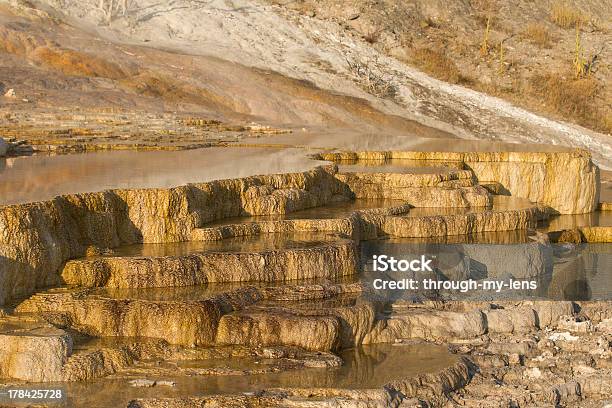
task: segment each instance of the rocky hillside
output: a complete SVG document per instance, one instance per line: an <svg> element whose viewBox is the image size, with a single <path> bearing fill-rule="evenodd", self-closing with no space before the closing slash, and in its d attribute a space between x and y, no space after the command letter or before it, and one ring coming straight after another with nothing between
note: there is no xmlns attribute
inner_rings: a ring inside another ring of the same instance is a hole
<svg viewBox="0 0 612 408"><path fill-rule="evenodd" d="M41 1L9 0L0 5L0 43L2 79L0 103L7 112L0 120L2 130L24 123L31 127L40 122L31 116L40 108L47 113L60 108L114 112L179 112L242 123L253 121L281 127L312 129L321 128L385 134L410 134L423 137L451 137L589 147L599 165L612 168L612 143L609 136L597 131L605 131L606 103L595 102L597 121L583 120L556 110L546 115L589 125L593 130L574 124L550 119L476 91L485 91L542 112L546 111L521 98L500 92L520 69L514 49L519 43L533 54L534 61L546 60L538 46L514 36L506 41L505 55L500 64L495 53L501 37L520 27L503 28L512 15L505 12L509 5L497 9L460 1L443 5L397 2L352 2L354 7L345 8L329 1L274 4L246 0L205 2L182 0L161 3L150 0L129 0L127 9L100 10L98 1L49 0ZM562 49L568 46L573 31L550 22L545 4L529 15L563 38L563 43L551 39L550 59L563 66ZM593 18L580 29L585 58L609 38L604 24ZM597 81L595 101L609 100L605 80L609 74L604 47L596 69L584 81ZM469 46L465 51L468 56L460 58L461 41L470 39L477 51L484 18L489 38L486 55L472 58ZM444 58L452 60L457 67L456 75L445 76L413 59L413 51L419 50L436 61L434 67L453 67ZM595 1L588 15L605 17L606 5ZM406 42L401 51L390 46L394 41ZM457 46L457 51L447 51L444 41ZM460 41L449 38L450 33L462 33ZM587 27L596 27L592 33L586 33ZM478 62L479 71L469 64ZM543 100L533 93L533 100Z"/></svg>
<svg viewBox="0 0 612 408"><path fill-rule="evenodd" d="M610 23L612 19L612 2L603 0L543 1L509 1L505 0L441 1L418 0L409 2L398 0L371 1L363 0L342 1L326 0L307 0L288 2L272 0L272 2L319 19L334 21L360 36L378 50L445 81L462 85L509 100L521 106L608 133L612 132L612 91L609 86L612 73L610 67L612 35Z"/></svg>

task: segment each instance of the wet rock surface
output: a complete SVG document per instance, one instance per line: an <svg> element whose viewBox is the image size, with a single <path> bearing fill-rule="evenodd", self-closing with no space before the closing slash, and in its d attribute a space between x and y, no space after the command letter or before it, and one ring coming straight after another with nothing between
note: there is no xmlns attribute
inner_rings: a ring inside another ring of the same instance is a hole
<svg viewBox="0 0 612 408"><path fill-rule="evenodd" d="M611 312L604 294L609 250L606 225L581 225L575 234L556 227L555 212L589 212L598 187L591 182L598 171L582 153L544 154L404 154L412 160L447 160L445 170L426 164L428 170L411 172L385 168L374 171L341 171L333 164L308 171L200 183L169 189L114 190L57 197L51 201L0 207L0 300L6 309L0 315L0 376L2 384L59 383L68 388L74 406L86 406L106 398L116 406L147 407L237 406L284 407L497 406L592 406L609 398ZM532 278L543 286L537 297L493 299L482 294L444 296L429 291L413 297L372 291L368 258L382 250L390 255L436 253L436 270L431 276L445 279ZM560 179L546 169L553 163L560 163L582 183L558 189ZM384 159L399 153L371 152L367 154L341 154L325 158ZM514 184L500 175L512 168L529 186ZM481 183L498 183L497 188L484 188ZM540 301L542 294L559 301Z"/></svg>
<svg viewBox="0 0 612 408"><path fill-rule="evenodd" d="M484 183L491 182L499 183L510 193L551 207L561 214L589 213L597 208L599 201L599 170L591 161L589 153L579 150L568 153L535 153L507 152L489 153L485 152L471 153L437 152L354 152L322 154L316 157L333 161L350 160L357 160L383 161L391 159L430 160L449 160L461 162L473 172L471 176Z"/></svg>
<svg viewBox="0 0 612 408"><path fill-rule="evenodd" d="M292 234L273 233L256 235L250 239L241 237L216 241L209 245L193 245L184 250L179 249L187 245L171 244L136 246L125 251L133 256L114 254L110 256L84 258L67 262L62 271L62 278L67 284L88 287L138 288L153 287L174 287L200 285L208 283L250 281L267 282L302 279L328 278L333 279L356 273L358 255L354 241L337 236L322 234ZM173 254L165 256L163 246ZM235 244L239 252L231 251ZM155 247L161 247L157 256Z"/></svg>
<svg viewBox="0 0 612 408"><path fill-rule="evenodd" d="M58 197L52 201L1 207L0 224L5 232L1 237L0 255L8 260L2 264L6 284L0 286L0 303L32 293L36 286L47 286L59 283L58 271L65 261L85 255L88 247L110 248L139 243L166 243L196 240L218 240L224 238L259 234L263 232L336 232L359 240L385 234L416 237L436 237L492 231L524 229L548 213L535 206L525 209L477 212L460 215L401 217L393 216L404 211L400 206L385 211L363 211L344 218L272 221L204 228L207 222L229 217L284 214L353 198L356 194L337 172L334 165L302 173L261 176L191 185L169 189L121 190ZM432 191L426 182L419 189L428 195L427 206L440 207L483 205L492 202L490 193L476 185L470 188L476 193L465 196L462 187L444 187L442 196ZM384 188L385 192L401 190L402 177ZM104 275L83 278L96 282L106 280ZM456 192L461 198L459 203L452 197ZM376 185L377 181L375 173L371 184ZM70 265L65 274L70 275ZM410 174L401 176L411 178Z"/></svg>
<svg viewBox="0 0 612 408"><path fill-rule="evenodd" d="M598 171L589 153L564 146L589 148L597 164L611 167L610 142L606 135L541 117L487 95L435 80L397 60L405 50L430 44L454 55L470 50L475 36L460 33L491 32L490 57L499 54L499 64L472 51L479 69L491 73L507 66L505 75L493 75L492 87L523 88L511 79L534 58L520 59L526 50L565 70L568 49L576 48L596 68L577 83L589 85L609 72L596 40L610 35L596 14L604 8L598 1L497 4L490 2L408 2L369 4L310 2L209 1L125 1L122 14L111 5L107 14L95 0L9 0L0 4L0 204L0 227L0 386L65 388L69 406L156 407L532 407L555 406L599 408L610 403L610 225L611 176ZM436 253L436 270L422 276L443 280L527 279L536 281L539 289L510 295L372 292L368 273L372 254L384 249L400 257L411 243L410 254ZM551 27L555 46L540 53L519 34L531 21L513 20L517 11L543 21L545 34ZM582 23L575 31L552 25L547 11L564 10ZM402 28L416 28L416 44L402 42ZM450 32L459 39L446 48L434 44ZM382 18L401 30L374 30ZM289 11L307 6L307 16ZM336 163L310 160L308 153ZM577 103L589 113L593 103Z"/></svg>

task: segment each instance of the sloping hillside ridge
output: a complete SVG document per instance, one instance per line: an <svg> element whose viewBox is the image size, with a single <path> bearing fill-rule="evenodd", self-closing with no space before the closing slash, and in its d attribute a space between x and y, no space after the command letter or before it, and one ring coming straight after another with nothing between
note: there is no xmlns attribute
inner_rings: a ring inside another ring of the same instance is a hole
<svg viewBox="0 0 612 408"><path fill-rule="evenodd" d="M367 99L376 107L387 113L417 120L422 123L449 131L461 137L513 142L540 143L588 148L593 151L595 161L604 168L611 168L612 146L609 136L589 130L577 125L551 120L524 110L502 100L459 86L437 80L391 57L384 55L363 39L347 30L338 22L322 20L274 5L269 5L250 0L197 2L185 0L162 3L145 0L132 1L125 16L117 12L109 23L102 11L97 8L97 1L45 0L43 5L67 14L71 25L92 31L113 42L142 45L187 54L213 56L246 65L277 72L292 78L307 80L321 88Z"/></svg>

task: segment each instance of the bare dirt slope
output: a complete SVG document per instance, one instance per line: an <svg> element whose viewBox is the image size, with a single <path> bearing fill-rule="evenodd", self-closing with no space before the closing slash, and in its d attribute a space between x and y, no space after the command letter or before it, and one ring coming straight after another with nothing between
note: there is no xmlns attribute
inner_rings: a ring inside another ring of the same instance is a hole
<svg viewBox="0 0 612 408"><path fill-rule="evenodd" d="M464 138L513 142L527 142L586 147L593 150L597 162L605 167L612 167L612 143L609 136L576 125L546 119L505 102L461 86L437 80L411 67L337 19L318 18L316 14L248 0L226 1L187 1L156 2L151 0L130 0L126 16L116 9L109 22L107 14L97 8L99 1L47 0L39 2L11 0L3 2L0 24L1 82L4 89L16 88L17 98L0 98L4 109L10 110L20 119L19 112L70 106L138 111L189 112L232 121L256 121L280 127L323 127L374 133L402 133L428 137L455 135Z"/></svg>
<svg viewBox="0 0 612 408"><path fill-rule="evenodd" d="M304 0L296 1L270 0L270 2L322 20L334 21L361 37L379 51L419 68L444 81L456 83L506 99L523 106L608 133L612 132L612 90L609 85L612 75L610 60L612 56L612 2L608 0L545 0L536 2L527 0L447 0L417 0L413 1L391 0L372 1L364 0Z"/></svg>
<svg viewBox="0 0 612 408"><path fill-rule="evenodd" d="M243 120L257 119L277 124L353 126L357 124L374 129L381 125L387 128L418 133L424 127L398 116L382 112L363 100L327 92L306 81L286 77L265 69L257 69L214 57L183 54L161 50L141 44L137 46L106 41L95 34L66 24L43 13L41 19L33 18L31 9L17 9L22 15L6 13L0 17L0 50L4 51L2 61L2 74L3 89L15 89L16 97L4 97L2 102L7 111L33 110L50 112L59 107L100 108L157 112L177 111L198 113L228 120ZM436 136L435 130L426 132L426 136Z"/></svg>

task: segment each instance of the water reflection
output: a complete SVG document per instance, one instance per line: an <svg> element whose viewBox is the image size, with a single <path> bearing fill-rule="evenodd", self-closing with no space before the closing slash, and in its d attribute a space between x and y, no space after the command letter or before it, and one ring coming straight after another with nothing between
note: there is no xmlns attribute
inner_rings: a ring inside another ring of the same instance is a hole
<svg viewBox="0 0 612 408"><path fill-rule="evenodd" d="M612 226L612 211L595 211L587 214L563 215L559 215L551 216L548 221L543 222L540 228L543 231L558 231L568 229L574 229L579 227L596 226Z"/></svg>
<svg viewBox="0 0 612 408"><path fill-rule="evenodd" d="M118 299L132 299L174 301L196 301L206 299L241 288L247 287L268 288L286 286L287 282L279 281L277 282L237 282L209 283L205 285L182 287L148 288L102 288L91 291L92 294ZM332 279L326 278L321 278L305 279L291 282L292 285L311 285L335 283L354 283L359 281L358 275L348 275Z"/></svg>
<svg viewBox="0 0 612 408"><path fill-rule="evenodd" d="M195 253L218 252L246 253L286 249L309 248L321 245L328 242L340 239L337 234L322 232L291 232L289 233L265 233L256 235L227 238L220 241L196 241L150 244L139 244L123 246L115 248L110 256L143 257L183 256Z"/></svg>
<svg viewBox="0 0 612 408"><path fill-rule="evenodd" d="M422 160L400 159L387 159L385 160L342 160L335 162L338 164L340 172L378 173L426 174L445 174L456 170L460 170L464 168L463 162L458 161Z"/></svg>
<svg viewBox="0 0 612 408"><path fill-rule="evenodd" d="M301 210L286 214L258 216L231 217L208 223L203 226L208 228L234 224L248 223L264 221L279 220L310 219L331 219L344 218L356 211L362 210L397 207L405 205L405 201L388 199L356 199L356 200L332 203L326 205L321 207L317 207Z"/></svg>
<svg viewBox="0 0 612 408"><path fill-rule="evenodd" d="M340 354L346 364L335 369L319 368L312 368L251 375L228 375L158 376L143 370L138 378L159 379L173 381L177 384L173 387L130 387L126 378L110 378L80 383L66 384L72 403L76 406L98 406L101 401L105 401L106 406L126 406L131 399L144 398L182 397L188 395L196 397L217 394L234 394L251 393L270 388L331 388L364 389L379 388L393 380L441 370L454 363L457 357L449 353L446 347L429 344L403 345L380 344L364 346L355 349L345 350ZM198 368L259 369L267 367L266 360L257 364L250 358L232 358L191 361L179 361L162 364L161 368Z"/></svg>
<svg viewBox="0 0 612 408"><path fill-rule="evenodd" d="M479 213L489 211L500 211L521 210L533 208L534 204L529 200L524 198L508 196L493 196L492 205L489 207L423 207L411 208L406 217L417 217L441 215L461 215L473 213Z"/></svg>
<svg viewBox="0 0 612 408"><path fill-rule="evenodd" d="M47 155L38 155L0 160L0 205L46 200L50 199L58 195L85 192L92 192L118 188L164 188L219 179L244 177L252 175L304 171L324 163L311 160L302 151L295 149L279 149L208 148L182 151L114 151L51 156Z"/></svg>

